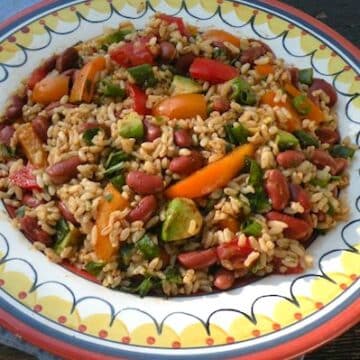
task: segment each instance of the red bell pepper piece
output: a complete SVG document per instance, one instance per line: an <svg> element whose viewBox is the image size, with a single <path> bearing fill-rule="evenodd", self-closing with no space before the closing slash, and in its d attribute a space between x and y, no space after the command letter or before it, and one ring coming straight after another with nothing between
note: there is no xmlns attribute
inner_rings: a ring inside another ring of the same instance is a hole
<svg viewBox="0 0 360 360"><path fill-rule="evenodd" d="M36 176L33 173L34 167L29 164L12 173L9 177L10 180L13 184L18 186L24 189L34 190L34 189L38 190L42 190L41 189L36 180Z"/></svg>
<svg viewBox="0 0 360 360"><path fill-rule="evenodd" d="M147 36L142 38L138 39L133 43L126 43L119 47L112 50L110 54L111 59L120 65L127 68L144 64L154 64L154 56L148 48L147 43L149 39Z"/></svg>
<svg viewBox="0 0 360 360"><path fill-rule="evenodd" d="M163 13L162 13L157 16L157 17L170 24L174 24L173 23L177 25L178 29L182 36L183 35L188 36L189 34L188 30L185 25L182 18L168 15Z"/></svg>
<svg viewBox="0 0 360 360"><path fill-rule="evenodd" d="M27 82L28 86L28 88L32 90L38 82L39 82L44 78L47 76L48 72L45 68L41 67L40 67L36 69L31 73L29 78Z"/></svg>
<svg viewBox="0 0 360 360"><path fill-rule="evenodd" d="M147 96L145 92L140 88L136 85L132 84L128 84L127 87L127 91L129 95L133 100L133 108L137 113L141 115L145 115L148 113L148 109L146 107Z"/></svg>
<svg viewBox="0 0 360 360"><path fill-rule="evenodd" d="M223 63L219 61L205 58L196 58L191 65L189 70L192 78L198 79L210 82L212 84L216 84L225 82L238 76L238 70L234 67Z"/></svg>
<svg viewBox="0 0 360 360"><path fill-rule="evenodd" d="M232 259L240 256L241 257L246 258L253 250L248 239L246 241L244 245L239 247L238 243L238 239L236 237L235 239L228 243L226 243L222 244L217 247L217 254L219 258L219 259L224 260L233 260Z"/></svg>

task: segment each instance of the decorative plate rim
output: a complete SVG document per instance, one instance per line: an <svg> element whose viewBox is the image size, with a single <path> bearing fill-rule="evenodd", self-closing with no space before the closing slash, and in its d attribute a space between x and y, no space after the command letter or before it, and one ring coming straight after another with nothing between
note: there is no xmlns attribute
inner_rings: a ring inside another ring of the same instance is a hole
<svg viewBox="0 0 360 360"><path fill-rule="evenodd" d="M347 299L336 306L338 313L334 310L324 319L308 333L279 345L273 346L249 355L245 355L246 360L276 359L296 356L317 347L339 335L358 322L360 315L360 289L355 289L353 294ZM256 0L252 1L241 1L242 4L247 4L263 10L269 10L290 20L295 23L312 29L320 35L323 42L334 45L341 51L338 55L342 56L345 52L348 61L353 63L355 68L359 68L360 50L339 34L321 22L300 10L276 0L269 2L265 0ZM0 324L12 332L20 336L31 343L56 354L68 358L81 355L86 356L90 359L115 359L115 357L106 355L100 351L96 352L89 351L43 333L20 320L17 316L6 311L6 301L0 297ZM71 4L72 0L42 0L9 18L0 25L0 35L5 33L37 14L41 14L46 10L51 10L52 6ZM166 355L158 355L158 358L166 358ZM232 359L244 359L243 355ZM141 354L137 353L138 358L143 358ZM173 358L182 356L181 352ZM356 280L353 285L357 284L360 280ZM234 3L238 1L229 0ZM117 355L116 359L120 359Z"/></svg>

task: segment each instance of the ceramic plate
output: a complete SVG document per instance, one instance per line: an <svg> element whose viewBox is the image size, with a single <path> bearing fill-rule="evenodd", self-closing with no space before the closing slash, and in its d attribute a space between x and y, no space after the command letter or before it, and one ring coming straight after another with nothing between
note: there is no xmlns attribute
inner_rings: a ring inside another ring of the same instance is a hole
<svg viewBox="0 0 360 360"><path fill-rule="evenodd" d="M310 251L316 259L313 268L298 276L270 276L249 285L223 293L166 299L154 297L143 298L104 288L52 263L38 251L34 250L20 232L13 228L3 209L0 218L0 324L38 346L66 358L106 359L119 358L154 359L217 359L232 358L252 360L289 358L309 350L336 336L358 321L360 316L360 218L359 155L350 169L351 178L348 195L351 212L349 222L340 224L326 236L320 236L311 246ZM44 1L0 25L0 107L4 106L7 94L44 58L80 40L85 40L100 34L105 26L116 26L119 22L129 19L140 29L153 13L159 11L181 16L188 22L203 28L222 28L240 36L259 38L271 46L277 56L301 68L313 67L317 76L333 83L339 98L337 108L342 136L350 136L353 142L359 142L360 118L360 51L332 30L303 13L278 2L207 0L103 0L81 1Z"/></svg>

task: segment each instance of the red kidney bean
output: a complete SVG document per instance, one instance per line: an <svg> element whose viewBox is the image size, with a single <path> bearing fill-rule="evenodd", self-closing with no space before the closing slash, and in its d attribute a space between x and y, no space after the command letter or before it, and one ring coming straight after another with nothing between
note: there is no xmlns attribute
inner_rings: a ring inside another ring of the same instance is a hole
<svg viewBox="0 0 360 360"><path fill-rule="evenodd" d="M177 71L181 74L187 74L191 65L195 58L195 55L192 53L187 53L187 54L180 56L177 60L175 64L175 67Z"/></svg>
<svg viewBox="0 0 360 360"><path fill-rule="evenodd" d="M326 81L322 79L315 78L312 84L309 89L309 94L311 98L314 98L313 92L320 89L322 90L328 95L329 99L329 104L328 104L330 107L334 105L337 101L337 94L334 88L331 84Z"/></svg>
<svg viewBox="0 0 360 360"><path fill-rule="evenodd" d="M346 159L342 158L335 158L334 160L335 162L334 175L340 174L341 173L346 169L348 165L348 161Z"/></svg>
<svg viewBox="0 0 360 360"><path fill-rule="evenodd" d="M170 258L170 256L164 248L160 248L160 252L159 256L162 261L162 268L166 268L170 263L171 256Z"/></svg>
<svg viewBox="0 0 360 360"><path fill-rule="evenodd" d="M43 142L47 142L47 132L50 125L50 121L49 118L41 115L39 115L33 119L32 122L32 127L35 132Z"/></svg>
<svg viewBox="0 0 360 360"><path fill-rule="evenodd" d="M222 113L228 111L230 108L230 101L227 99L223 97L216 97L213 102L212 107L214 111L219 111L217 112Z"/></svg>
<svg viewBox="0 0 360 360"><path fill-rule="evenodd" d="M285 168L288 168L295 167L299 165L305 160L305 156L303 152L296 150L287 150L283 152L282 152L277 155L276 159L279 165Z"/></svg>
<svg viewBox="0 0 360 360"><path fill-rule="evenodd" d="M144 124L146 135L146 140L150 142L151 142L160 137L162 133L162 131L160 127L158 125L154 124L153 124L149 121L145 119L143 122Z"/></svg>
<svg viewBox="0 0 360 360"><path fill-rule="evenodd" d="M315 149L312 154L310 159L312 162L317 167L321 169L325 167L325 166L329 166L331 170L330 171L334 176L337 170L337 167L335 159L326 151L321 149Z"/></svg>
<svg viewBox="0 0 360 360"><path fill-rule="evenodd" d="M177 51L176 50L175 46L171 43L167 41L163 41L159 43L160 48L160 52L159 55L162 61L166 63L168 63L172 61L176 56Z"/></svg>
<svg viewBox="0 0 360 360"><path fill-rule="evenodd" d="M298 87L299 81L299 69L295 67L290 67L289 70L291 82L295 87Z"/></svg>
<svg viewBox="0 0 360 360"><path fill-rule="evenodd" d="M56 62L56 70L60 73L61 73L71 68L76 68L78 67L79 55L78 51L73 47L69 47L62 53L57 57Z"/></svg>
<svg viewBox="0 0 360 360"><path fill-rule="evenodd" d="M86 132L84 131L91 129L98 128L101 126L95 121L90 121L83 123L79 124L77 128L78 128L78 132L81 133Z"/></svg>
<svg viewBox="0 0 360 360"><path fill-rule="evenodd" d="M46 106L45 111L51 116L52 116L54 112L54 108L55 109L59 107L62 106L66 108L73 108L77 106L74 104L67 103L65 104L61 104L60 101L55 101L57 102L53 102Z"/></svg>
<svg viewBox="0 0 360 360"><path fill-rule="evenodd" d="M249 48L242 51L240 57L240 62L243 64L248 63L253 64L255 60L264 55L268 52L268 47L263 45L265 45L266 44L262 44L258 46L249 47Z"/></svg>
<svg viewBox="0 0 360 360"><path fill-rule="evenodd" d="M217 262L217 254L215 248L211 248L204 250L194 251L183 253L178 255L177 258L181 265L186 268L195 269L199 269L211 266Z"/></svg>
<svg viewBox="0 0 360 360"><path fill-rule="evenodd" d="M43 203L42 201L36 198L30 194L24 194L22 199L22 203L27 206L32 208L36 208L38 206Z"/></svg>
<svg viewBox="0 0 360 360"><path fill-rule="evenodd" d="M289 201L290 197L287 180L285 176L279 170L275 169L268 171L268 175L265 184L265 188L270 199L272 203L272 208L276 210L281 210L285 208Z"/></svg>
<svg viewBox="0 0 360 360"><path fill-rule="evenodd" d="M191 147L193 142L192 141L192 137L188 130L183 129L179 129L174 132L174 141L177 146L182 147Z"/></svg>
<svg viewBox="0 0 360 360"><path fill-rule="evenodd" d="M192 151L190 155L176 157L176 158L172 159L169 165L169 169L173 172L180 175L188 175L199 169L203 166L203 159L202 155L198 152L196 151Z"/></svg>
<svg viewBox="0 0 360 360"><path fill-rule="evenodd" d="M77 175L77 167L82 163L81 159L77 156L73 156L65 160L58 162L53 165L48 167L46 171L49 176L51 180L54 184L62 184L68 181Z"/></svg>
<svg viewBox="0 0 360 360"><path fill-rule="evenodd" d="M338 131L337 130L329 129L331 128L321 127L323 128L318 128L315 132L320 141L323 143L331 144L332 145L338 143L340 140L340 136Z"/></svg>
<svg viewBox="0 0 360 360"><path fill-rule="evenodd" d="M5 111L5 116L8 121L13 121L21 117L22 117L22 109L24 105L25 105L27 101L26 97L21 97L17 95L13 95L10 99L9 103Z"/></svg>
<svg viewBox="0 0 360 360"><path fill-rule="evenodd" d="M41 65L35 69L33 71L30 75L27 82L27 85L29 89L33 89L36 84L40 81L47 76L47 74L51 72L55 67L56 63L57 55L53 55L48 59Z"/></svg>
<svg viewBox="0 0 360 360"><path fill-rule="evenodd" d="M6 125L0 129L0 143L1 143L8 146L10 145L11 139L15 131L14 127L10 125Z"/></svg>
<svg viewBox="0 0 360 360"><path fill-rule="evenodd" d="M17 208L12 206L8 204L4 204L5 207L7 211L9 216L11 217L9 218L15 218L16 216L16 212Z"/></svg>
<svg viewBox="0 0 360 360"><path fill-rule="evenodd" d="M157 200L155 196L153 195L147 195L142 199L134 209L132 209L128 215L128 219L131 223L132 222L140 220L144 222L145 223L150 219L156 210L157 206Z"/></svg>
<svg viewBox="0 0 360 360"><path fill-rule="evenodd" d="M303 240L307 238L312 232L312 228L309 223L304 220L293 217L279 212L272 211L266 214L267 220L272 221L274 220L284 222L287 226L283 232L286 237L297 240Z"/></svg>
<svg viewBox="0 0 360 360"><path fill-rule="evenodd" d="M230 288L233 286L235 279L234 273L231 271L221 268L215 273L214 280L214 286L221 290L225 290Z"/></svg>
<svg viewBox="0 0 360 360"><path fill-rule="evenodd" d="M35 242L37 241L43 243L44 245L49 246L52 244L52 239L50 235L41 229L41 228L38 223L36 218L28 216L23 217L19 219L20 224L20 228L24 234L31 242Z"/></svg>
<svg viewBox="0 0 360 360"><path fill-rule="evenodd" d="M292 201L299 202L300 204L304 209L304 213L308 213L311 209L312 206L309 194L308 193L304 188L297 184L290 184L289 187Z"/></svg>
<svg viewBox="0 0 360 360"><path fill-rule="evenodd" d="M47 71L47 73L48 73L55 69L56 63L58 56L59 55L52 55L52 56L45 60L41 67Z"/></svg>
<svg viewBox="0 0 360 360"><path fill-rule="evenodd" d="M60 212L64 219L69 221L70 222L75 225L78 225L78 223L74 216L67 207L64 202L60 201L59 200L58 207Z"/></svg>
<svg viewBox="0 0 360 360"><path fill-rule="evenodd" d="M126 178L126 184L135 192L142 195L153 194L159 192L163 190L163 182L161 176L157 175L151 175L141 171L130 171Z"/></svg>

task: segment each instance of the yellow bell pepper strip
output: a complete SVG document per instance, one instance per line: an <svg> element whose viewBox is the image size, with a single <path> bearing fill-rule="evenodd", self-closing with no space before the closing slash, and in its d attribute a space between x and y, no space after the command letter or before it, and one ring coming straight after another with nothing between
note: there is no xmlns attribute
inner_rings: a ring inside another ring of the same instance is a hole
<svg viewBox="0 0 360 360"><path fill-rule="evenodd" d="M275 71L275 66L272 64L260 64L255 66L255 70L259 75L264 76L264 77L270 75L268 74L273 74Z"/></svg>
<svg viewBox="0 0 360 360"><path fill-rule="evenodd" d="M43 147L42 141L35 132L31 124L32 123L24 123L19 126L16 131L18 140L25 155L32 165L40 167L44 167L47 162L47 154Z"/></svg>
<svg viewBox="0 0 360 360"><path fill-rule="evenodd" d="M70 96L70 102L76 103L77 102L91 102L94 94L95 86L99 72L105 68L106 64L105 58L101 56L95 58L83 66L76 74L74 84L73 84Z"/></svg>
<svg viewBox="0 0 360 360"><path fill-rule="evenodd" d="M286 83L284 86L284 90L290 95L293 97L301 96L305 96L304 98L305 104L308 108L309 109L308 113L303 116L306 118L317 122L321 122L324 121L324 115L322 111L312 100L290 83Z"/></svg>
<svg viewBox="0 0 360 360"><path fill-rule="evenodd" d="M97 211L96 224L97 237L95 245L95 252L99 260L109 261L112 256L117 252L117 248L112 246L109 235L102 235L102 230L108 226L111 213L117 210L124 210L129 204L128 202L110 182L105 188L104 194L99 203Z"/></svg>
<svg viewBox="0 0 360 360"><path fill-rule="evenodd" d="M301 128L301 120L299 115L294 109L289 99L285 102L275 102L275 99L274 101L276 95L274 91L267 91L261 98L260 100L260 104L266 104L272 106L270 107L274 107L276 106L285 108L289 113L292 116L288 119L286 124L279 124L283 129L288 131L291 132L295 130L297 130Z"/></svg>
<svg viewBox="0 0 360 360"><path fill-rule="evenodd" d="M239 48L240 46L240 39L237 37L223 30L215 29L214 29L206 31L203 35L203 38L207 40L211 40L213 42L227 42Z"/></svg>
<svg viewBox="0 0 360 360"><path fill-rule="evenodd" d="M240 146L219 160L209 164L187 177L171 186L165 191L165 195L169 198L183 197L188 198L196 198L204 196L219 188L224 187L241 169L244 166L246 158L253 155L255 151L255 148L253 144L245 144Z"/></svg>
<svg viewBox="0 0 360 360"><path fill-rule="evenodd" d="M198 115L204 119L207 117L207 109L205 96L200 94L180 94L165 99L153 108L152 112L154 116L165 116L171 119L183 119L190 118L194 117Z"/></svg>
<svg viewBox="0 0 360 360"><path fill-rule="evenodd" d="M46 105L59 100L65 95L67 95L69 91L69 82L70 80L68 76L64 75L59 75L55 76L48 76L44 78L36 84L33 90L32 97L33 101L36 102L41 103Z"/></svg>

